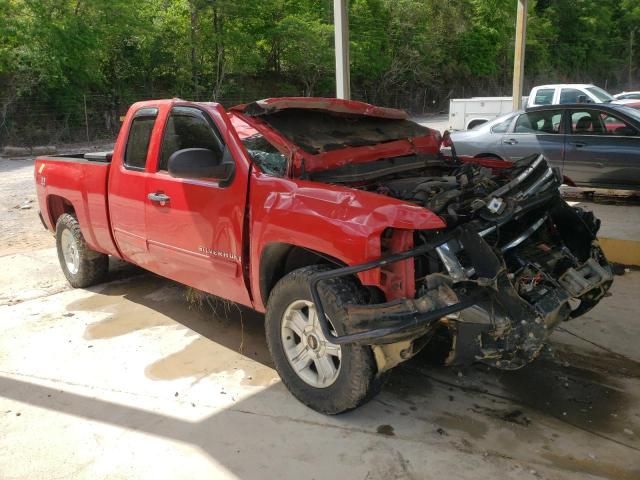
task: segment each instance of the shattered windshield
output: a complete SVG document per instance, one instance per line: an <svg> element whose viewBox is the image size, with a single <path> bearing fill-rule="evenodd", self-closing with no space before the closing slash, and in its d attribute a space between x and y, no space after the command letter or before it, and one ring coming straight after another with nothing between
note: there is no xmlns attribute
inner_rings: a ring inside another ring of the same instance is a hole
<svg viewBox="0 0 640 480"><path fill-rule="evenodd" d="M349 147L370 146L401 139L423 136L430 132L427 128L409 120L377 117L354 114L348 114L317 110L299 109L292 108L264 115L261 118L293 143L297 145L307 152L313 154Z"/></svg>
<svg viewBox="0 0 640 480"><path fill-rule="evenodd" d="M284 177L286 172L287 162L287 157L283 154L267 141L262 134L258 133L242 139L242 141L252 160L255 163L260 167L262 171L268 174L280 177Z"/></svg>

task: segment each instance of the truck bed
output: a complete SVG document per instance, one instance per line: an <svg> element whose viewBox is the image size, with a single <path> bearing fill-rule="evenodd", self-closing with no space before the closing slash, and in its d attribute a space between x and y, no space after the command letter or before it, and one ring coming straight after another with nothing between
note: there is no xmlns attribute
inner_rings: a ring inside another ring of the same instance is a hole
<svg viewBox="0 0 640 480"><path fill-rule="evenodd" d="M119 256L110 231L107 198L107 187L110 165L111 152L91 152L93 153L53 156L42 156L35 159L35 178L39 203L42 209L41 215L44 223L51 232L55 232L55 224L53 220L61 213L73 213L77 218L81 226L82 232L91 249L112 255Z"/></svg>

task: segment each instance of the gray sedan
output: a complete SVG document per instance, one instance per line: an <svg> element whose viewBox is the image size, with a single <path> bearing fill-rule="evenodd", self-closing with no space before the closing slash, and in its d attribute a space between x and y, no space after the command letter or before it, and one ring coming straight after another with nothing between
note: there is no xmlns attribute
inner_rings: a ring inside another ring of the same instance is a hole
<svg viewBox="0 0 640 480"><path fill-rule="evenodd" d="M578 186L586 186L640 190L640 111L622 105L604 104L577 104L538 107L511 113L467 131L450 133L456 155L460 157L486 157L510 161L515 161L535 153L542 153L552 165L561 168L563 175ZM442 152L447 155L447 148Z"/></svg>

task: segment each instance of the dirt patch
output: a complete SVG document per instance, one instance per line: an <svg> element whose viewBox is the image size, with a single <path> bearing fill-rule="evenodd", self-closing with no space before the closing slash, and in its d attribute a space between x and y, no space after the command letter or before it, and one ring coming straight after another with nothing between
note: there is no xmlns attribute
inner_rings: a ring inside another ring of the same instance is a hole
<svg viewBox="0 0 640 480"><path fill-rule="evenodd" d="M0 175L2 175L2 187L0 191L0 225L2 225L3 232L0 238L0 256L4 256L27 251L40 249L54 246L54 241L51 234L42 226L38 216L38 207L33 176L33 160L12 160L0 159Z"/></svg>
<svg viewBox="0 0 640 480"><path fill-rule="evenodd" d="M377 427L377 433L387 436L395 436L394 428L390 425L381 425Z"/></svg>
<svg viewBox="0 0 640 480"><path fill-rule="evenodd" d="M484 438L489 429L487 424L475 418L469 416L446 413L445 414L436 418L435 422L446 430L455 430L460 431L475 439L479 439Z"/></svg>

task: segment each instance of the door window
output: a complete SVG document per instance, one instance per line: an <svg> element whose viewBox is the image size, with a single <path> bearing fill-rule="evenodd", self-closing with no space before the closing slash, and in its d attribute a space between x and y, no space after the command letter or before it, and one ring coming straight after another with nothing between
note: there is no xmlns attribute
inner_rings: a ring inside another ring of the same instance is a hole
<svg viewBox="0 0 640 480"><path fill-rule="evenodd" d="M562 112L558 110L543 110L545 111L528 112L519 116L516 122L514 133L520 133L539 134L543 133L548 134L558 134L560 130Z"/></svg>
<svg viewBox="0 0 640 480"><path fill-rule="evenodd" d="M144 108L137 111L130 127L124 159L124 164L125 168L137 170L144 170L146 164L147 154L149 144L152 130L155 123L158 110L155 108Z"/></svg>
<svg viewBox="0 0 640 480"><path fill-rule="evenodd" d="M573 134L580 135L601 135L606 133L603 120L599 112L587 110L588 111L573 111L571 114L571 130Z"/></svg>
<svg viewBox="0 0 640 480"><path fill-rule="evenodd" d="M552 104L555 91L555 89L539 89L536 93L534 101L535 105L548 105Z"/></svg>
<svg viewBox="0 0 640 480"><path fill-rule="evenodd" d="M610 135L623 136L638 136L638 130L626 122L615 116L605 112L600 112L600 118L604 126L606 133Z"/></svg>
<svg viewBox="0 0 640 480"><path fill-rule="evenodd" d="M161 155L158 170L168 171L168 160L173 153L179 150L190 148L205 148L217 152L222 152L223 148L223 143L220 138L219 134L215 131L213 126L202 111L193 107L173 107L165 128L161 149Z"/></svg>

